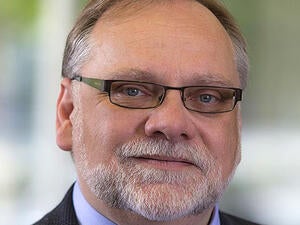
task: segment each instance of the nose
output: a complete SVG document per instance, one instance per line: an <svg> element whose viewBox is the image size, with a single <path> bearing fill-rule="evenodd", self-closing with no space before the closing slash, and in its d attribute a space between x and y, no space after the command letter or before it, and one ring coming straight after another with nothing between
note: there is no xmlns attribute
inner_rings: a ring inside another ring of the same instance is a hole
<svg viewBox="0 0 300 225"><path fill-rule="evenodd" d="M164 101L161 105L153 110L147 120L145 124L145 134L150 137L159 136L171 141L175 142L179 141L192 139L195 135L197 130L194 122L191 117L192 117L191 112L185 108L183 104L181 99L180 92L175 90L169 90L166 94Z"/></svg>

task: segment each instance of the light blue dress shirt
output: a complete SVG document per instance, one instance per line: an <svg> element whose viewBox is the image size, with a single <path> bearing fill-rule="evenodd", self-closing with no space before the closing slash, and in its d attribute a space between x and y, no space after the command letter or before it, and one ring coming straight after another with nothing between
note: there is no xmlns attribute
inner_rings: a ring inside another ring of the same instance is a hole
<svg viewBox="0 0 300 225"><path fill-rule="evenodd" d="M80 225L117 225L111 221L107 218L102 215L93 208L86 200L81 192L81 191L77 182L76 182L74 186L73 193L73 202L76 214L78 220ZM217 205L214 210L211 222L209 225L220 225L219 211Z"/></svg>

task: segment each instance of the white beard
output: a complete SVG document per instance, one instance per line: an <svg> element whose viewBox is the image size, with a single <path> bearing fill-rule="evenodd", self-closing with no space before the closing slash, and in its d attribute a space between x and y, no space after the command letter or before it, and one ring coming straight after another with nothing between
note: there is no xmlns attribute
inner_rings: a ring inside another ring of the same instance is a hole
<svg viewBox="0 0 300 225"><path fill-rule="evenodd" d="M169 141L159 140L137 140L133 143L127 143L116 150L116 155L118 160L108 163L108 165L100 164L93 168L89 168L85 157L75 163L80 167L79 171L93 193L100 199L107 203L110 207L114 207L124 209L128 209L150 220L159 221L173 220L184 216L202 213L206 209L210 208L218 201L227 185L229 181L223 182L220 168L215 163L212 157L207 154L207 150L192 149L192 148L181 144L174 146L168 142ZM177 156L187 153L186 155L197 155L201 162L197 162L198 167L192 169L180 171L173 171L150 168L144 166L133 162L124 155L138 155L139 151L149 154L150 151L154 155L168 153L168 155ZM163 151L162 146L165 146Z"/></svg>

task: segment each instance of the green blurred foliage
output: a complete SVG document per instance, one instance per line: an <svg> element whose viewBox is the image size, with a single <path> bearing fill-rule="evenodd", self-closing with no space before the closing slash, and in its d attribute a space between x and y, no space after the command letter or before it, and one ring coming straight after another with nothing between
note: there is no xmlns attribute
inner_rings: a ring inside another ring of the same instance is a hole
<svg viewBox="0 0 300 225"><path fill-rule="evenodd" d="M12 29L18 29L23 28L26 26L32 25L35 21L38 11L38 0L0 0L0 27L4 26L7 28L12 27Z"/></svg>
<svg viewBox="0 0 300 225"><path fill-rule="evenodd" d="M78 4L77 4L79 8L80 9L81 9L86 5L89 0L77 0Z"/></svg>

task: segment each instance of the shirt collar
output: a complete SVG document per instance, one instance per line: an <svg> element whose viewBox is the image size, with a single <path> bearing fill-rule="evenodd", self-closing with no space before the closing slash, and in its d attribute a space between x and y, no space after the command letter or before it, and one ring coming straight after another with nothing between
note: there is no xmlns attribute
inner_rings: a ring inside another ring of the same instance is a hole
<svg viewBox="0 0 300 225"><path fill-rule="evenodd" d="M212 218L211 216L211 221L209 225L220 225L220 223L219 210L218 205L216 205L213 211Z"/></svg>
<svg viewBox="0 0 300 225"><path fill-rule="evenodd" d="M87 201L82 194L78 184L77 181L74 186L73 193L73 203L76 214L78 220L80 225L117 225L114 223L94 209ZM211 221L209 225L220 225L219 210L217 205L214 209L211 219Z"/></svg>
<svg viewBox="0 0 300 225"><path fill-rule="evenodd" d="M93 208L87 201L84 197L81 191L77 182L76 182L74 186L73 193L73 202L76 215L80 225L115 225L115 223L114 223L105 217Z"/></svg>

